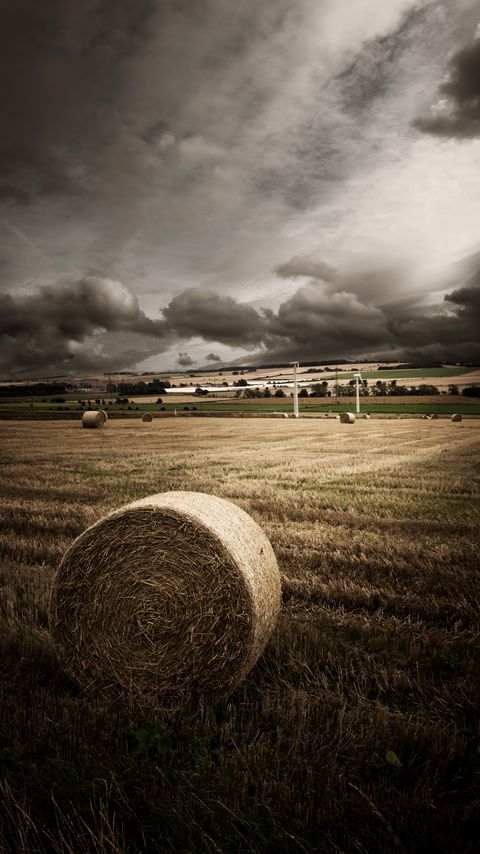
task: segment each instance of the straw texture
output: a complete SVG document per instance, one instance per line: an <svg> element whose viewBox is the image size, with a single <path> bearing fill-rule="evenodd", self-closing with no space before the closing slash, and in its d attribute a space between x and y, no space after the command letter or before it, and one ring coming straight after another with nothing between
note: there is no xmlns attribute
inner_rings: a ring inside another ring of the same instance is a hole
<svg viewBox="0 0 480 854"><path fill-rule="evenodd" d="M183 707L203 697L218 698L228 695L248 674L272 633L280 607L280 576L275 556L267 536L248 514L228 501L204 493L172 492L150 496L113 512L85 531L67 550L55 578L50 607L50 628L65 670L81 687L145 697L167 707Z"/></svg>
<svg viewBox="0 0 480 854"><path fill-rule="evenodd" d="M152 422L153 418L152 414L149 412L145 412L142 417L142 422Z"/></svg>
<svg viewBox="0 0 480 854"><path fill-rule="evenodd" d="M82 426L85 428L98 428L103 427L106 421L106 417L104 412L100 410L87 410L83 413L82 420Z"/></svg>
<svg viewBox="0 0 480 854"><path fill-rule="evenodd" d="M341 413L340 414L340 422L342 423L351 424L355 423L355 416L353 413L347 412L343 412Z"/></svg>

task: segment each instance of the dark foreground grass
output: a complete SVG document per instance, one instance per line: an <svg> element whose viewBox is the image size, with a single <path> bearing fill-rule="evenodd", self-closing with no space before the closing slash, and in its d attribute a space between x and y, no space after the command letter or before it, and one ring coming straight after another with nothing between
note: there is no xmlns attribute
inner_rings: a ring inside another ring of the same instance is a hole
<svg viewBox="0 0 480 854"><path fill-rule="evenodd" d="M169 420L146 425L119 420L102 431L84 431L74 423L1 423L3 488L0 524L0 734L2 749L0 852L15 852L285 852L438 852L454 854L477 851L480 828L480 597L478 557L479 422L360 422L352 427L334 422ZM254 515L270 537L282 571L284 604L276 632L250 677L223 706L190 709L175 718L129 704L111 706L103 696L85 696L61 673L48 635L47 606L54 569L72 538L107 510L147 494L177 488L213 492L232 500Z"/></svg>

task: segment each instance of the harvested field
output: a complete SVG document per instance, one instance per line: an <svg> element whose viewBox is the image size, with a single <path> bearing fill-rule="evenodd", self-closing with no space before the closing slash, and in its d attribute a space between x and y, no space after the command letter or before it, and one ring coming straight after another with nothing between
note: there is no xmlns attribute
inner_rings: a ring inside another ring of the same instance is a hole
<svg viewBox="0 0 480 854"><path fill-rule="evenodd" d="M77 422L0 422L3 483L0 522L0 727L3 754L0 817L0 854L15 852L219 852L384 852L466 854L477 850L480 793L479 758L480 745L479 420L359 420L347 429L335 419L191 419L111 420L107 430L81 430ZM85 697L58 667L47 629L48 603L54 570L74 537L110 510L153 493L176 490L211 492L239 504L261 525L273 545L283 578L283 607L275 634L246 681L222 704L158 718L145 703L112 703L101 693Z"/></svg>

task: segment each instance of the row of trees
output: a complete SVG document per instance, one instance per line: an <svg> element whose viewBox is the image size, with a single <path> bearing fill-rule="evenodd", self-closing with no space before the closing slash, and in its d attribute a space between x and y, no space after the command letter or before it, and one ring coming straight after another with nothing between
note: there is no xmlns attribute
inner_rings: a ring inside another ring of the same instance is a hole
<svg viewBox="0 0 480 854"><path fill-rule="evenodd" d="M361 397L376 396L390 396L394 397L419 396L437 396L441 394L440 388L432 384L422 384L415 386L398 385L395 379L389 382L379 380L369 387L367 380L363 380L360 384L359 392ZM299 398L314 397L353 396L355 392L355 380L351 380L348 384L337 385L332 392L327 381L312 384L309 391L304 387L299 390ZM263 388L247 386L245 382L238 382L236 396L242 396L246 398L261 398L282 397L286 396L284 391L280 388L273 391L269 388ZM465 387L461 393L457 385L450 385L447 392L451 395L462 395L470 397L480 397L480 386ZM208 394L208 392L197 387L197 394Z"/></svg>

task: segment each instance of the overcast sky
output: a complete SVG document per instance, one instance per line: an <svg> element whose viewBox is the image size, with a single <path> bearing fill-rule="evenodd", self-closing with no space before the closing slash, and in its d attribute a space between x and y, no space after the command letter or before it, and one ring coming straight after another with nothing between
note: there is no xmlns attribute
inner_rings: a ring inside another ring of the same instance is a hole
<svg viewBox="0 0 480 854"><path fill-rule="evenodd" d="M0 375L41 375L136 368L155 370L253 360L360 358L480 360L480 0L135 0L3 0L0 15L0 278Z"/></svg>

